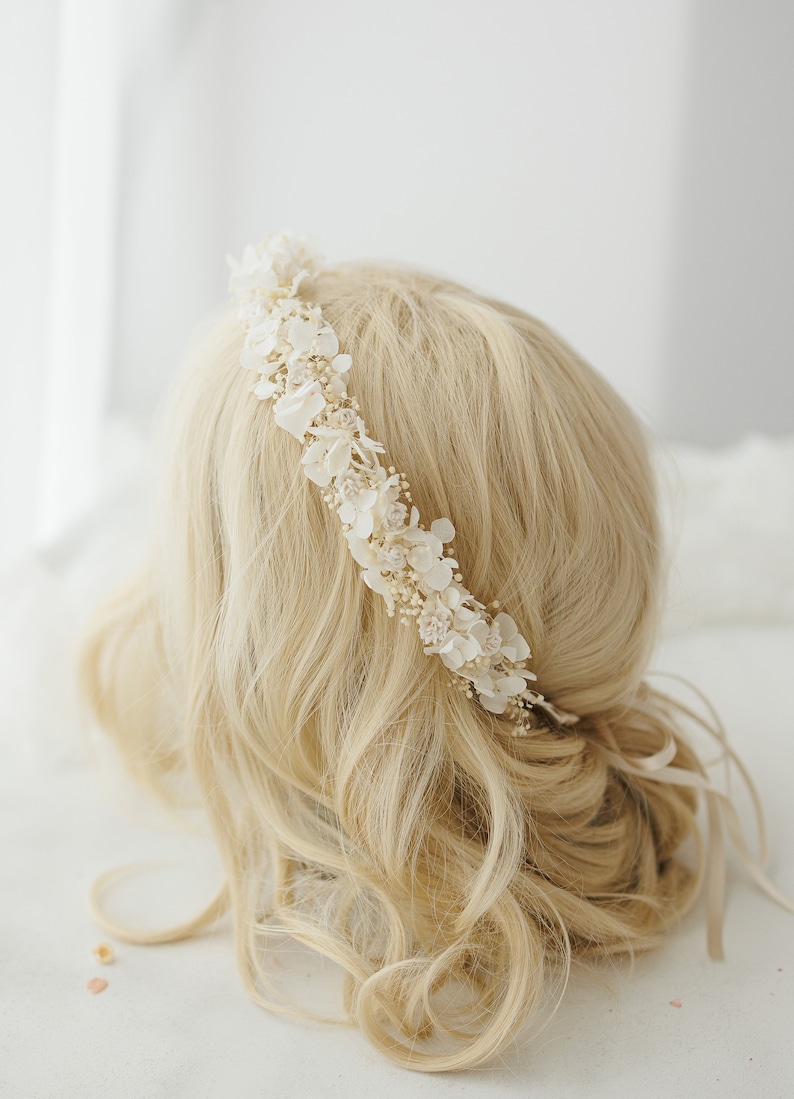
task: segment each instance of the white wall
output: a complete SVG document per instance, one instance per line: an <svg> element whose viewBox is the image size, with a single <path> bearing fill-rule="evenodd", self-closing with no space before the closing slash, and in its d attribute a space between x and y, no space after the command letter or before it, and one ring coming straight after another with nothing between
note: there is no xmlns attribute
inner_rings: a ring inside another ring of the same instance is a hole
<svg viewBox="0 0 794 1099"><path fill-rule="evenodd" d="M45 397L50 280L49 263L51 232L51 180L54 164L52 141L57 35L56 0L36 5L16 5L3 13L4 34L0 34L0 97L4 161L0 182L0 239L3 245L0 266L0 311L3 333L3 349L0 364L0 565L13 557L32 540L37 521L37 486L39 481L42 432L40 410Z"/></svg>
<svg viewBox="0 0 794 1099"><path fill-rule="evenodd" d="M561 331L664 435L696 442L730 442L749 432L794 433L794 380L790 317L794 286L793 5L768 0L566 0L434 0L303 0L300 6L245 0L39 0L9 6L0 43L0 114L9 162L0 180L4 352L0 409L0 560L67 526L97 493L100 430L106 410L148 423L193 331L207 312L227 300L224 256L271 229L288 227L322 241L330 259L389 257L438 270L525 307Z"/></svg>
<svg viewBox="0 0 794 1099"><path fill-rule="evenodd" d="M119 268L115 326L116 332L110 410L132 415L145 425L177 364L191 332L205 312L224 298L225 201L225 93L227 56L223 24L231 5L202 0L132 0L123 4L124 103L118 248Z"/></svg>
<svg viewBox="0 0 794 1099"><path fill-rule="evenodd" d="M120 229L120 287L111 406L146 422L196 323L225 297L224 253L283 226L317 237L331 260L358 257L395 258L444 272L535 312L569 339L663 434L697 442L728 442L749 431L794 432L794 389L788 304L794 292L794 159L791 130L794 72L787 55L794 35L794 7L767 0L531 0L457 1L304 0L299 7L252 0L149 0L128 9L126 107Z"/></svg>
<svg viewBox="0 0 794 1099"><path fill-rule="evenodd" d="M128 93L130 123L124 174L120 301L114 405L146 418L194 323L226 293L223 253L282 226L316 236L330 258L390 257L439 270L531 310L556 328L592 361L634 404L656 418L663 404L661 371L688 21L686 1L587 0L432 3L304 0L300 7L236 0L222 4L149 5L149 20L140 20ZM164 28L175 47L169 59L158 44Z"/></svg>
<svg viewBox="0 0 794 1099"><path fill-rule="evenodd" d="M765 0L726 3L722 0L695 0L691 27L677 198L670 303L663 359L665 388L664 425L671 436L710 443L727 442L751 428L775 433L794 432L794 339L792 333L794 283L794 4Z"/></svg>

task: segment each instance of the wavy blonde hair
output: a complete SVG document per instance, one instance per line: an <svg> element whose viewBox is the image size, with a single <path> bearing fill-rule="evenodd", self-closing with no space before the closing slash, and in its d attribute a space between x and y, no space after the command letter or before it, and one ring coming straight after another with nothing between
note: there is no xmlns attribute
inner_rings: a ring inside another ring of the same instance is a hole
<svg viewBox="0 0 794 1099"><path fill-rule="evenodd" d="M641 427L607 382L537 319L440 278L395 268L353 265L321 273L302 293L321 307L354 362L351 385L373 437L385 443L388 460L408 475L421 515L450 517L465 583L484 604L498 599L530 641L539 689L558 706L581 716L574 728L539 725L525 738L450 687L445 669L362 583L338 524L300 467L300 446L249 391L251 377L238 363L243 335L231 313L222 319L185 375L166 419L165 507L150 565L131 587L96 616L82 655L82 689L97 719L114 739L134 776L170 797L172 776L187 768L198 784L222 856L241 972L251 995L274 1010L290 1010L268 987L263 960L272 935L285 931L345 968L347 1013L377 1047L403 1066L430 1071L476 1066L506 1047L576 955L595 958L650 948L690 904L701 876L674 857L685 836L696 833L694 791L615 769L614 754L651 755L675 736L675 766L699 772L697 760L676 731L674 709L642 680L656 634L660 595L660 539L653 478ZM223 907L222 898L198 919L159 938L195 932Z"/></svg>

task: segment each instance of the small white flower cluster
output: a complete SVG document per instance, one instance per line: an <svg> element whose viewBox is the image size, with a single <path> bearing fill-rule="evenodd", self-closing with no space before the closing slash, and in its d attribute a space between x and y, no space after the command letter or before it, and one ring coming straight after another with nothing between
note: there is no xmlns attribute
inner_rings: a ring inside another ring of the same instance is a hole
<svg viewBox="0 0 794 1099"><path fill-rule="evenodd" d="M457 685L490 712L513 716L517 735L527 732L529 710L539 705L563 724L577 719L558 711L526 685L537 677L525 667L531 650L510 616L500 612L493 618L463 585L451 544L456 530L447 518L439 518L424 530L405 475L379 461L385 447L369 438L356 400L346 391L352 357L340 352L336 332L324 321L321 310L297 296L301 282L318 271L318 262L300 238L270 234L259 247L247 246L241 263L229 257L231 290L237 297L240 318L247 331L240 364L261 376L251 390L261 399L273 399L275 422L304 443L302 462L306 476L326 490L324 501L338 514L353 558L362 567L365 584L385 598L389 616L399 611L403 624L415 619L425 654L438 654Z"/></svg>

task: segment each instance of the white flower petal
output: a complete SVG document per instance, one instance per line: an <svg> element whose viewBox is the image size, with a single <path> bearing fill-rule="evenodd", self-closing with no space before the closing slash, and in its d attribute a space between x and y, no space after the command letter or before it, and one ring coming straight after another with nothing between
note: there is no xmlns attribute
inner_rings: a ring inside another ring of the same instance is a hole
<svg viewBox="0 0 794 1099"><path fill-rule="evenodd" d="M271 381L263 380L256 384L252 390L257 397L262 400L272 397L280 388L277 384Z"/></svg>
<svg viewBox="0 0 794 1099"><path fill-rule="evenodd" d="M269 315L265 314L263 320L259 323L251 324L248 330L248 339L250 346L256 346L270 338L274 339L274 345L278 342L276 337L281 324L281 319L279 315Z"/></svg>
<svg viewBox="0 0 794 1099"><path fill-rule="evenodd" d="M482 606L472 599L471 594L462 584L454 580L444 592L444 599L449 607L457 611L463 603L468 602L478 606Z"/></svg>
<svg viewBox="0 0 794 1099"><path fill-rule="evenodd" d="M414 545L408 555L408 563L416 570L423 573L433 568L437 561L436 555L432 554L428 546L423 543ZM404 536L408 540L410 540L408 531Z"/></svg>
<svg viewBox="0 0 794 1099"><path fill-rule="evenodd" d="M512 617L503 612L498 614L494 620L498 624L503 641L512 641L518 632L517 627Z"/></svg>
<svg viewBox="0 0 794 1099"><path fill-rule="evenodd" d="M372 533L374 526L374 520L371 512L367 511L358 511L353 527L353 531L359 538L368 538Z"/></svg>
<svg viewBox="0 0 794 1099"><path fill-rule="evenodd" d="M339 347L338 339L332 328L326 327L318 333L314 341L314 347L318 354L327 359L332 359L337 355Z"/></svg>
<svg viewBox="0 0 794 1099"><path fill-rule="evenodd" d="M327 466L331 475L335 476L349 465L351 456L351 448L350 444L342 439L337 439L330 448L326 460Z"/></svg>
<svg viewBox="0 0 794 1099"><path fill-rule="evenodd" d="M369 569L373 564L374 555L368 540L357 537L352 530L345 533L352 557L360 565Z"/></svg>
<svg viewBox="0 0 794 1099"><path fill-rule="evenodd" d="M453 540L455 533L455 528L449 519L445 518L439 518L432 522L430 529L433 535L443 543L447 543Z"/></svg>
<svg viewBox="0 0 794 1099"><path fill-rule="evenodd" d="M288 431L301 441L310 423L325 406L325 399L320 382L314 381L304 386L295 393L282 397L275 406L274 417L278 425Z"/></svg>
<svg viewBox="0 0 794 1099"><path fill-rule="evenodd" d="M489 696L480 694L479 699L480 705L487 711L498 715L503 713L507 705L507 698L500 694Z"/></svg>
<svg viewBox="0 0 794 1099"><path fill-rule="evenodd" d="M392 597L388 581L384 578L378 570L371 568L362 573L362 578L368 587L382 595L385 598L390 609L394 608L394 601Z"/></svg>
<svg viewBox="0 0 794 1099"><path fill-rule="evenodd" d="M445 652L440 654L441 659L445 666L451 670L456 672L465 662L460 652L457 648L452 648L449 652Z"/></svg>
<svg viewBox="0 0 794 1099"><path fill-rule="evenodd" d="M478 692L489 696L495 694L494 677L490 672L485 672L472 679L473 686Z"/></svg>
<svg viewBox="0 0 794 1099"><path fill-rule="evenodd" d="M262 358L266 358L271 354L278 344L278 337L274 334L270 334L260 341L256 342L252 340L251 346Z"/></svg>
<svg viewBox="0 0 794 1099"><path fill-rule="evenodd" d="M429 550L433 558L437 559L441 557L443 552L443 544L431 533L416 527L407 531L404 536L407 541L418 544L424 544Z"/></svg>
<svg viewBox="0 0 794 1099"><path fill-rule="evenodd" d="M526 660L529 655L529 646L520 633L517 633L507 646L501 646L501 650L509 660L515 663L518 660ZM508 647L512 656L507 653Z"/></svg>
<svg viewBox="0 0 794 1099"><path fill-rule="evenodd" d="M442 591L446 589L452 580L452 570L445 560L438 563L430 569L424 572L424 579L427 585L433 589L438 591Z"/></svg>
<svg viewBox="0 0 794 1099"><path fill-rule="evenodd" d="M480 619L472 624L468 632L470 638L476 642L481 649L489 633L489 626L484 620Z"/></svg>
<svg viewBox="0 0 794 1099"><path fill-rule="evenodd" d="M500 677L495 684L497 691L509 696L518 695L525 689L526 685L524 680L521 676L515 675Z"/></svg>
<svg viewBox="0 0 794 1099"><path fill-rule="evenodd" d="M337 354L333 359L330 365L332 370L337 374L350 372L349 371L352 365L352 357L348 354Z"/></svg>
<svg viewBox="0 0 794 1099"><path fill-rule="evenodd" d="M479 613L463 605L456 610L455 621L458 628L468 627L468 625L474 621L479 620Z"/></svg>
<svg viewBox="0 0 794 1099"><path fill-rule="evenodd" d="M287 338L295 352L299 354L309 350L312 346L317 329L317 323L296 316L289 324Z"/></svg>
<svg viewBox="0 0 794 1099"><path fill-rule="evenodd" d="M347 395L346 386L346 379L339 375L329 377L328 388L336 395L340 397L344 397Z"/></svg>
<svg viewBox="0 0 794 1099"><path fill-rule="evenodd" d="M305 470L306 476L320 487L325 487L331 482L331 475L324 466L316 463L306 465Z"/></svg>
<svg viewBox="0 0 794 1099"><path fill-rule="evenodd" d="M307 465L311 463L315 463L321 461L326 452L326 443L319 437L307 448L301 460L302 464ZM312 434L314 434L320 429L312 429Z"/></svg>

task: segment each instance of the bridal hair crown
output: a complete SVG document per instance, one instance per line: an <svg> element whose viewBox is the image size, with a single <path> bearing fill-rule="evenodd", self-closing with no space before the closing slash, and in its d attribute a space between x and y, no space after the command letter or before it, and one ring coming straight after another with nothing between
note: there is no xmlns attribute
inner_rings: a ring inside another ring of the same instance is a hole
<svg viewBox="0 0 794 1099"><path fill-rule="evenodd" d="M369 438L358 402L347 390L352 356L341 351L336 333L323 317L321 308L299 297L300 283L316 274L321 264L302 239L284 233L268 235L260 245L246 247L241 263L230 257L230 288L238 303L238 316L247 331L240 365L261 375L251 391L261 400L272 400L275 422L304 445L301 460L305 475L326 491L322 499L339 517L352 557L363 568L362 580L385 600L389 616L399 614L402 624L415 623L426 654L438 656L451 674L451 681L486 710L513 719L515 735L523 735L530 726L530 712L538 706L560 724L577 722L576 716L560 712L527 684L537 678L525 665L531 650L512 618L502 611L493 616L465 587L451 544L456 531L448 518L438 518L424 529L405 475L381 460L385 446Z"/></svg>

